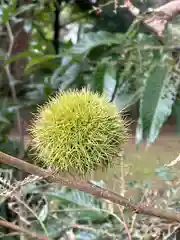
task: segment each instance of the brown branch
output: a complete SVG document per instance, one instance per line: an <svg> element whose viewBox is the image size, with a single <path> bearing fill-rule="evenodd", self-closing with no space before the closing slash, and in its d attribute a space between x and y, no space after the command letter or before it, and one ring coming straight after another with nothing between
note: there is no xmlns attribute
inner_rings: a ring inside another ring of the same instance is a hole
<svg viewBox="0 0 180 240"><path fill-rule="evenodd" d="M47 171L32 164L30 164L24 161L6 154L2 152L0 152L0 163L6 164L14 167L34 175L46 178L48 180L46 181L62 184L60 185L66 186L70 188L77 189L80 191L86 192L99 198L103 198L109 200L114 203L125 206L126 207L133 211L151 216L153 216L163 218L172 221L180 222L180 214L174 211L163 210L154 208L150 206L148 206L141 204L135 205L131 200L124 197L109 190L105 189L86 181L77 178L72 180L64 178L58 175L55 175L53 172Z"/></svg>
<svg viewBox="0 0 180 240"><path fill-rule="evenodd" d="M120 213L123 221L122 222L123 224L128 237L128 240L132 240L132 238L131 233L127 225L126 220L124 214L124 209L122 207L118 206L119 208Z"/></svg>
<svg viewBox="0 0 180 240"><path fill-rule="evenodd" d="M173 0L175 1L171 1L163 5L156 9L154 10L157 12L162 12L166 15L166 19L167 21L171 20L179 14L180 14L180 0Z"/></svg>
<svg viewBox="0 0 180 240"><path fill-rule="evenodd" d="M42 240L50 240L50 238L49 237L34 233L31 232L24 228L20 227L19 226L9 222L5 220L0 220L0 225L10 229L12 229L19 232L23 233L32 238Z"/></svg>
<svg viewBox="0 0 180 240"><path fill-rule="evenodd" d="M171 1L155 9L154 10L152 14L145 16L142 21L146 26L148 28L158 36L161 37L163 36L163 33L167 23L174 18L179 14L180 14L180 0L173 0L175 1ZM135 16L138 16L140 11L130 2L129 4L124 6L125 7Z"/></svg>

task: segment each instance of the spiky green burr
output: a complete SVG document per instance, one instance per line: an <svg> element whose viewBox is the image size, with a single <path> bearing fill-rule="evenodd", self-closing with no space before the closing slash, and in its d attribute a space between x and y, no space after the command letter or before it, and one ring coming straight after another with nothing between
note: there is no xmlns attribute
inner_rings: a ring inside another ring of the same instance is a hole
<svg viewBox="0 0 180 240"><path fill-rule="evenodd" d="M51 168L57 171L65 171L72 172L78 175L84 175L100 168L104 170L108 167L114 165L117 159L117 155L122 151L123 146L127 139L127 130L126 123L118 113L115 105L109 102L105 97L84 89L80 91L74 90L57 94L55 97L50 99L46 104L39 108L30 130L32 137L32 147L35 151L38 161L45 167Z"/></svg>

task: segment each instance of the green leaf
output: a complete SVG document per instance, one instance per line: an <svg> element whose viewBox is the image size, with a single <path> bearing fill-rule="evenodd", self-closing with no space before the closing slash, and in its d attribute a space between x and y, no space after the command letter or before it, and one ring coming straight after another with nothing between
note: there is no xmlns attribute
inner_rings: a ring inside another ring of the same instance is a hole
<svg viewBox="0 0 180 240"><path fill-rule="evenodd" d="M117 69L113 64L110 63L105 66L107 66L106 71L104 77L104 93L107 95L109 102L112 98L112 96L115 90L117 78L116 80L116 74L118 70Z"/></svg>
<svg viewBox="0 0 180 240"><path fill-rule="evenodd" d="M10 124L10 121L0 113L0 122L3 123Z"/></svg>
<svg viewBox="0 0 180 240"><path fill-rule="evenodd" d="M104 85L104 79L107 68L107 63L106 63L102 61L102 62L97 63L97 65L93 75L92 74L91 88L93 91L98 92L101 94L103 93Z"/></svg>
<svg viewBox="0 0 180 240"><path fill-rule="evenodd" d="M93 48L104 45L110 46L114 44L120 44L123 39L123 35L121 34L113 34L108 32L102 31L98 31L100 32L92 32L88 33L76 44L72 47L71 52L71 53L76 54L85 54L87 55Z"/></svg>
<svg viewBox="0 0 180 240"><path fill-rule="evenodd" d="M140 103L140 116L138 122L136 134L136 142L139 144L143 139L147 139L147 145L151 144L155 141L159 134L161 128L163 124L170 115L171 113L173 104L176 98L178 87L180 80L178 76L174 72L172 76L172 67L169 66L168 58L164 59L158 59L154 60L152 64L148 73Z"/></svg>
<svg viewBox="0 0 180 240"><path fill-rule="evenodd" d="M25 71L29 71L30 69L36 65L39 65L58 58L60 57L57 55L44 55L46 56L41 56L33 57L26 67Z"/></svg>
<svg viewBox="0 0 180 240"><path fill-rule="evenodd" d="M10 17L12 13L11 8L9 7L3 7L2 10L3 10L2 17L2 22L3 24L7 24L7 22L8 22Z"/></svg>
<svg viewBox="0 0 180 240"><path fill-rule="evenodd" d="M96 91L100 93L100 94L104 93L110 101L116 85L116 77L117 67L112 64L109 60L104 58L101 62L97 63L97 65L93 75L92 74L91 87L93 91Z"/></svg>
<svg viewBox="0 0 180 240"><path fill-rule="evenodd" d="M77 63L70 62L72 63L71 65L67 65L67 69L63 75L58 78L60 79L56 79L56 86L57 84L56 88L58 86L57 83L58 81L61 88L61 89L65 90L69 85L73 83L76 79L81 70L81 64ZM62 69L61 69L62 71L64 70Z"/></svg>
<svg viewBox="0 0 180 240"><path fill-rule="evenodd" d="M76 240L94 240L98 239L95 235L95 233L93 233L86 231L79 231L76 235Z"/></svg>
<svg viewBox="0 0 180 240"><path fill-rule="evenodd" d="M136 103L140 98L141 94L143 90L143 87L138 88L136 91L129 92L129 86L128 88L129 83L128 82L124 82L120 89L119 88L115 97L115 102L119 111L124 110L130 107Z"/></svg>
<svg viewBox="0 0 180 240"><path fill-rule="evenodd" d="M79 205L80 207L93 208L97 209L97 210L102 208L103 202L103 201L94 197L87 193L76 190L70 189L66 187L62 187L61 189L54 187L52 190L48 189L45 191L43 191L43 194L47 197L54 199L60 199L70 203L74 205ZM37 187L34 185L30 185L27 192L27 189L25 189L26 193L30 192L37 193L41 193L42 191L42 189ZM98 186L103 187L104 186L104 182L102 181L97 182L93 181L91 181L93 184Z"/></svg>
<svg viewBox="0 0 180 240"><path fill-rule="evenodd" d="M58 198L65 200L73 204L78 205L82 207L91 208L95 208L99 209L101 206L101 200L96 199L92 196L84 192L81 192L77 190L70 190L66 188L62 188L62 189L58 191L48 192L45 193L46 196Z"/></svg>
<svg viewBox="0 0 180 240"><path fill-rule="evenodd" d="M11 63L20 59L28 58L31 57L32 59L35 58L40 58L45 56L41 56L38 54L36 54L32 52L27 51L26 53L26 51L21 53L20 53L12 57L11 57L8 59L4 61L4 65L11 64Z"/></svg>
<svg viewBox="0 0 180 240"><path fill-rule="evenodd" d="M32 3L33 4L28 4L20 6L18 10L15 12L14 16L16 16L16 17L21 14L27 11L29 11L35 8L36 6L37 8L37 5Z"/></svg>
<svg viewBox="0 0 180 240"><path fill-rule="evenodd" d="M49 210L47 201L45 205L44 204L40 211L38 218L43 222L45 221L48 215Z"/></svg>

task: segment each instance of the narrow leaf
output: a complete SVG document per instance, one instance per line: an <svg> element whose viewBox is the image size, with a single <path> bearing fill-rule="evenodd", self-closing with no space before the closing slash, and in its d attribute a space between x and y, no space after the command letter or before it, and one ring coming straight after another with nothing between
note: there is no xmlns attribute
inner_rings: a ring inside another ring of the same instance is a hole
<svg viewBox="0 0 180 240"><path fill-rule="evenodd" d="M118 92L115 98L115 102L119 111L121 110L121 111L126 109L130 107L136 103L138 101L143 90L143 87L140 87L140 88L133 92L123 91L125 92L120 93Z"/></svg>
<svg viewBox="0 0 180 240"><path fill-rule="evenodd" d="M91 88L93 91L98 92L101 94L103 93L104 83L104 79L107 66L107 64L103 62L98 62L94 74L92 75Z"/></svg>
<svg viewBox="0 0 180 240"><path fill-rule="evenodd" d="M78 43L73 46L72 50L71 50L73 54L87 54L94 48L98 46L105 45L120 44L121 40L123 40L123 35L119 34L112 34L104 31L100 31L95 33L93 32L91 32L85 35Z"/></svg>
<svg viewBox="0 0 180 240"><path fill-rule="evenodd" d="M56 59L60 57L57 55L47 55L45 56L41 56L33 57L26 67L25 71L29 71L30 69L36 65L39 65L45 63L49 61L55 60Z"/></svg>
<svg viewBox="0 0 180 240"><path fill-rule="evenodd" d="M118 71L117 67L109 63L107 66L107 69L105 73L104 80L104 92L106 96L107 96L109 101L111 101L113 93L114 93L117 81L116 76L117 78L117 71Z"/></svg>

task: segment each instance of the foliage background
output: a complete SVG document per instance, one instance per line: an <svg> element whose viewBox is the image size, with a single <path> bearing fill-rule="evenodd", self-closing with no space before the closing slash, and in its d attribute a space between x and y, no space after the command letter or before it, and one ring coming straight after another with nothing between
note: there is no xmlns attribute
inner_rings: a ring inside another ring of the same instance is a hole
<svg viewBox="0 0 180 240"><path fill-rule="evenodd" d="M179 43L180 34L178 26L180 19L176 19L166 28L163 47L156 38L150 34L124 9L120 8L114 9L114 1L100 1L102 12L99 16L97 10L88 9L92 13L92 17L86 9L79 9L76 4L69 1L45 1L14 0L10 1L1 1L0 16L1 25L0 48L1 71L0 76L0 150L21 158L31 160L28 148L24 143L24 134L23 121L31 118L31 113L36 111L37 104L41 104L58 91L73 88L89 87L93 91L107 94L109 101L114 102L120 111L124 111L129 119L137 120L136 131L136 145L144 141L148 146L156 140L163 125L172 114L176 118L177 134L180 129L180 84L179 52L175 50ZM120 217L120 211L114 212L113 206L109 203L95 199L87 194L43 182L29 184L22 188L19 200L8 200L2 199L1 206L2 218L17 222L28 228L30 223L32 228L57 239L67 234L74 234L77 239L121 239L124 233L124 226ZM21 180L25 175L2 165L2 189L6 188L16 180ZM136 1L132 2L143 11L150 7L161 5L165 1L147 1L142 2ZM171 182L176 177L166 168L162 168L156 171L163 178ZM137 197L144 195L144 189L148 185L138 186L133 181L132 186L141 193ZM2 229L2 237L8 239L19 238L10 236L6 229ZM10 134L13 127L17 128L17 139L12 139ZM56 22L57 12L59 17L59 31L55 31ZM127 212L127 222L132 219ZM172 196L168 189L165 195ZM59 12L57 10L57 4L61 4ZM81 229L82 225L88 226L85 230ZM167 208L172 202L170 196ZM120 181L121 188L125 188L124 184ZM160 200L156 204L162 206ZM98 184L105 185L101 180ZM22 234L20 238L26 238Z"/></svg>

